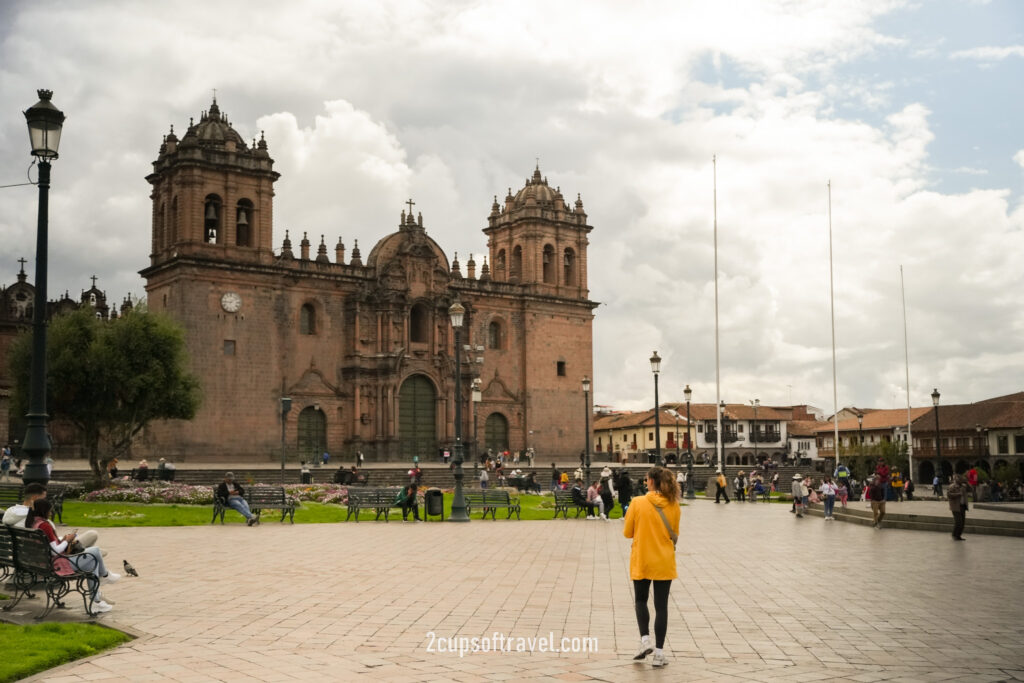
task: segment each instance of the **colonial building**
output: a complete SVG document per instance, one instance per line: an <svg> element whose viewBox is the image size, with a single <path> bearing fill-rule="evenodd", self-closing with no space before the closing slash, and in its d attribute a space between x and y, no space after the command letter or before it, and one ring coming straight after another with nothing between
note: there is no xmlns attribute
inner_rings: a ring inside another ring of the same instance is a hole
<svg viewBox="0 0 1024 683"><path fill-rule="evenodd" d="M610 456L604 459L616 462L648 462L646 454L655 452L656 444L660 443L662 455L667 459L674 460L685 452L690 443L685 415L664 406L658 416L658 439L654 438L656 429L654 410L638 412L610 412L596 415L593 422L592 442L595 453Z"/></svg>
<svg viewBox="0 0 1024 683"><path fill-rule="evenodd" d="M0 287L0 446L10 443L15 450L24 436L26 427L24 415L14 414L10 408L13 380L8 362L10 348L19 334L31 333L36 289L29 281L24 268L26 260L21 258L16 282ZM98 288L95 275L90 288L82 291L78 301L73 300L67 291L58 299L47 302L46 311L47 318L87 306L95 310L97 316L104 319L119 316L117 304L109 305L106 293ZM71 425L54 420L49 426L55 457L76 457L80 454L78 434ZM122 302L122 310L129 310L134 306L129 297Z"/></svg>
<svg viewBox="0 0 1024 683"><path fill-rule="evenodd" d="M203 382L203 405L194 421L156 424L146 431L140 450L175 458L263 459L280 456L283 441L289 457L310 458L324 451L346 457L359 450L370 461L433 457L455 440L455 400L463 400L462 441L493 450L534 448L539 456L567 457L581 451L584 414L581 378L592 375L592 303L587 285L588 222L581 198L570 202L536 169L520 190L492 203L485 229L488 251L479 267L471 255L464 270L428 234L429 221L409 202L392 233L382 237L364 258L357 242L349 250L340 237L347 226L332 226L329 248L326 235L291 235L285 230L276 249L273 209L274 183L279 178L264 138L247 146L215 102L179 139L171 128L147 179L152 187L152 244L150 266L143 270L150 310L167 312L184 325L193 370ZM448 310L458 300L466 309L460 368L456 366L454 332ZM282 435L282 398L293 399ZM480 379L480 402L469 400L473 379ZM455 397L455 372L461 374L462 397Z"/></svg>
<svg viewBox="0 0 1024 683"><path fill-rule="evenodd" d="M922 410L911 424L916 475L921 482L930 483L938 470L946 481L954 473L963 473L974 467L992 474L1009 466L1017 477L1024 478L1024 391L967 404L942 405ZM906 442L906 423L898 430Z"/></svg>

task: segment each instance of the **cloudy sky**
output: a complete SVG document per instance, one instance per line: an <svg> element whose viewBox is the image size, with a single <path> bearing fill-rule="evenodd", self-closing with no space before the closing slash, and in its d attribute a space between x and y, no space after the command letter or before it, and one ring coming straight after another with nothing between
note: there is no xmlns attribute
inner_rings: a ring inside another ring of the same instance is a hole
<svg viewBox="0 0 1024 683"><path fill-rule="evenodd" d="M655 348L663 356L661 400L679 400L687 382L697 401L715 401L712 155L717 155L718 243L722 397L731 402L810 403L832 411L827 182L831 181L839 404L898 408L906 403L899 266L905 274L912 402L924 406L936 386L946 402L967 402L1024 389L1024 126L1024 7L1016 0L741 0L717 2L415 2L162 2L37 0L0 2L0 185L24 182L31 159L22 111L36 102L35 89L48 87L67 118L51 196L50 295L87 288L92 274L113 298L141 294L150 238L149 173L163 134L209 107L212 94L246 140L264 131L278 171L274 240L279 243L285 228L368 248L396 227L403 200L412 195L431 235L462 259L485 251L484 227L493 196L522 186L539 156L542 172L569 197L581 193L592 226L589 260L591 298L596 300L594 386L596 403L640 410L654 401L648 358ZM14 282L18 257L34 258L36 189L0 189L0 283Z"/></svg>

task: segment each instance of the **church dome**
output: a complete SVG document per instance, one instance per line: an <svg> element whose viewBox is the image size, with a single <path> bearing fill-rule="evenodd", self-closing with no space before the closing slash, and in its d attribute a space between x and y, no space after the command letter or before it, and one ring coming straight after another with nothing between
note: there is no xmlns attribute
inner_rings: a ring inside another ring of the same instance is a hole
<svg viewBox="0 0 1024 683"><path fill-rule="evenodd" d="M531 178L528 178L524 187L517 192L515 196L511 198L511 209L534 205L552 209L566 209L564 200L559 189L549 187L546 177L542 177L538 164Z"/></svg>
<svg viewBox="0 0 1024 683"><path fill-rule="evenodd" d="M378 241L371 251L366 262L367 267L380 269L393 260L404 255L432 258L444 271L449 271L448 259L438 244L426 234L422 222L422 213L415 219L411 212L407 214L403 211L400 219L399 230L386 236Z"/></svg>
<svg viewBox="0 0 1024 683"><path fill-rule="evenodd" d="M245 143L241 136L231 126L226 115L221 112L215 98L208 112L203 112L199 123L191 125L181 141L181 145L197 144L203 147L213 146L223 147L231 143L239 150L246 149Z"/></svg>

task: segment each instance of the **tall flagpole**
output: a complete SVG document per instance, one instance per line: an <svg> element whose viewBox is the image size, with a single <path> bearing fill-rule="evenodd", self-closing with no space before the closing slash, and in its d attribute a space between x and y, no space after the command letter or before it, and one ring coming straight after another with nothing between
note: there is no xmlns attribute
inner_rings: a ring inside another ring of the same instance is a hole
<svg viewBox="0 0 1024 683"><path fill-rule="evenodd" d="M912 482L914 476L913 461L913 446L911 420L911 409L910 392L908 338L903 268L901 263L900 268L901 294L903 314L905 353L906 393L907 418L908 476Z"/></svg>
<svg viewBox="0 0 1024 683"><path fill-rule="evenodd" d="M836 363L834 295L833 253L832 234L831 183L829 179L827 186L828 190L828 212L829 246L830 286L831 329L832 339L832 363L834 406L833 416L834 430L834 445L836 460L836 467L840 466L840 449L838 423L837 376Z"/></svg>
<svg viewBox="0 0 1024 683"><path fill-rule="evenodd" d="M716 404L717 426L716 450L718 469L724 471L723 437L722 430L722 413L720 393L720 365L719 342L719 309L717 255L717 167L716 156L713 154L713 183L714 249L714 281L715 303L715 355L716 377Z"/></svg>

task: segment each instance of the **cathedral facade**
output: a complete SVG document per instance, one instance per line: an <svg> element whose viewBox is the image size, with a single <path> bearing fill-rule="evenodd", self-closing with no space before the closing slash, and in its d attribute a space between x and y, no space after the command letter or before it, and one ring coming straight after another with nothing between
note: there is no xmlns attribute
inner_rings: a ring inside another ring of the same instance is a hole
<svg viewBox="0 0 1024 683"><path fill-rule="evenodd" d="M595 304L587 296L587 250L590 228L580 197L571 203L536 170L519 191L493 203L484 228L489 252L479 269L471 256L464 269L429 236L421 213L402 209L396 229L379 240L364 258L356 242L350 252L340 239L330 248L324 236L284 234L275 248L273 207L275 172L265 139L246 144L214 103L178 140L173 131L165 137L148 180L152 187L152 243L150 264L144 271L149 309L168 313L184 325L191 364L203 387L203 403L195 420L158 423L148 429L135 452L179 459L279 459L283 446L290 460L308 460L325 451L345 459L360 451L368 461L431 459L455 442L455 400L463 401L461 434L470 457L484 450L535 450L540 457L572 457L583 450L586 406L580 380L592 376L592 323ZM458 368L449 309L456 300L466 309ZM292 399L282 427L282 398ZM456 396L455 372L460 373L462 396Z"/></svg>

